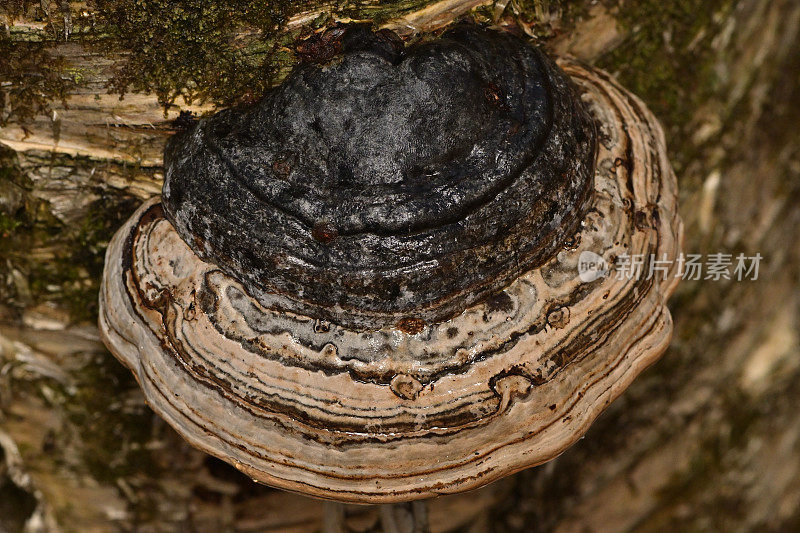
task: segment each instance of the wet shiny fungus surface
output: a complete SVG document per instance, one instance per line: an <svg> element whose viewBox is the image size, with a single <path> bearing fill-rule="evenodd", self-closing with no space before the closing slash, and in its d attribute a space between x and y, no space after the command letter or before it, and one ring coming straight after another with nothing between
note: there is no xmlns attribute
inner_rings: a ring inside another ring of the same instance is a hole
<svg viewBox="0 0 800 533"><path fill-rule="evenodd" d="M458 25L439 38L408 46L359 25L333 31L340 53L322 64L308 61L252 108L223 111L172 140L166 153L167 178L163 196L167 216L187 243L203 242L197 253L240 279L250 292L269 305L329 319L351 327L372 329L411 319L429 322L447 318L502 288L521 273L549 258L574 234L589 205L595 154L594 124L572 84L548 57L516 36L471 25Z"/></svg>

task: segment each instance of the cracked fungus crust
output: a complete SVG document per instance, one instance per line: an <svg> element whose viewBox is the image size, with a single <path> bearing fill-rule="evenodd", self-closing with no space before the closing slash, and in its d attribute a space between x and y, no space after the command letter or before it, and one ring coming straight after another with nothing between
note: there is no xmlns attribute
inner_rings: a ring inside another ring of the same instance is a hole
<svg viewBox="0 0 800 533"><path fill-rule="evenodd" d="M306 63L251 109L222 111L171 142L166 153L165 213L184 240L201 256L235 277L266 306L306 314L364 330L399 324L404 330L448 318L505 286L521 273L549 259L574 232L588 209L594 167L595 135L593 122L571 83L551 60L516 36L462 24L434 40L408 47L359 25L338 34L341 53L324 65Z"/></svg>
<svg viewBox="0 0 800 533"><path fill-rule="evenodd" d="M642 255L675 266L683 228L677 214L675 177L667 159L662 129L643 104L602 72L562 60L557 66L516 38L472 27L458 27L437 40L402 51L394 41L361 30L341 36L343 55L324 66L306 66L251 111L219 114L171 144L165 203L154 197L140 208L109 242L100 300L100 329L110 350L135 373L151 407L192 444L235 465L255 480L315 496L362 503L401 501L473 489L499 477L551 459L575 442L604 408L665 350L673 328L666 302L678 279L672 270L662 277L603 277L584 284L577 269L580 255L591 251L612 266L621 255ZM423 118L394 105L399 98L407 106L430 106ZM499 280L506 280L486 298L473 300ZM332 101L345 102L349 114L336 113ZM288 292L268 296L269 282ZM461 114L452 110L459 100L470 103ZM430 143L399 143L404 136ZM304 282L301 293L291 293L290 286ZM362 304L362 314L344 308ZM515 116L526 120L509 130ZM336 302L321 312L320 301ZM339 269L348 257L352 268Z"/></svg>

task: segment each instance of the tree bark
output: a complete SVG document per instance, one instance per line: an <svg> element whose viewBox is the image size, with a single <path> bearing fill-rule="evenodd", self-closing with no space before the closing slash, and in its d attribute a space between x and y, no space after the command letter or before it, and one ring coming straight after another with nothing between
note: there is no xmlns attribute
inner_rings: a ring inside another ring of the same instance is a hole
<svg viewBox="0 0 800 533"><path fill-rule="evenodd" d="M584 439L556 459L469 494L439 498L430 502L431 531L513 531L800 530L800 244L800 4L791 0L699 1L695 0L578 2L445 0L438 2L353 3L347 10L332 3L307 2L275 31L299 31L334 9L334 18L371 18L404 34L437 29L465 13L519 29L550 50L606 68L646 101L664 123L680 187L680 210L686 226L685 252L696 254L728 253L763 256L757 280L684 280L670 304L676 328L670 350L597 420ZM16 45L47 38L46 53L64 58L59 72L70 79L67 98L47 100L48 111L27 122L8 121L0 130L0 526L0 531L154 531L158 530L321 531L324 516L338 513L347 531L381 531L381 509L354 505L334 510L319 501L257 485L229 466L190 447L148 409L132 376L101 346L96 326L96 293L105 242L139 202L161 192L161 153L181 110L198 114L213 109L213 103L191 106L179 99L166 110L155 94L109 94L108 82L125 56L106 53L75 35L78 22L91 19L91 5L54 1L48 12L31 5L18 14L7 8L4 26Z"/></svg>

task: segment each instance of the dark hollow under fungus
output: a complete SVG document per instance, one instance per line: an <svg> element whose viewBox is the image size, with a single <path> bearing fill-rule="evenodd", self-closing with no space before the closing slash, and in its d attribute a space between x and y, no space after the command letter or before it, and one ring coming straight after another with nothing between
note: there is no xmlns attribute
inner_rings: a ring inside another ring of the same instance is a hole
<svg viewBox="0 0 800 533"><path fill-rule="evenodd" d="M409 315L429 323L444 320L509 284L515 277L550 258L577 229L590 204L595 154L595 126L571 82L549 58L514 35L462 23L436 39L405 47L361 25L340 32L341 54L325 64L306 63L252 108L225 110L172 140L165 154L164 212L185 241L204 259L220 266L267 306L327 319L349 327L372 329L393 325Z"/></svg>

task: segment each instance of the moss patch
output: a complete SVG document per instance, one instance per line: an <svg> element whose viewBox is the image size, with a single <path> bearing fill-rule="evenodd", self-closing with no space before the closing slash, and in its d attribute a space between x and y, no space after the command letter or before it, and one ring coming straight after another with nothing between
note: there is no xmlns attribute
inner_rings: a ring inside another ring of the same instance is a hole
<svg viewBox="0 0 800 533"><path fill-rule="evenodd" d="M281 57L280 40L275 38L278 29L284 24L293 4L287 1L269 2L238 0L227 2L207 2L203 0L189 0L179 3L168 0L95 0L89 3L95 15L95 24L85 38L105 53L126 55L117 65L109 88L122 95L129 91L155 93L162 105L169 106L180 96L187 101L210 101L224 105L232 105L246 93L260 94L273 83Z"/></svg>
<svg viewBox="0 0 800 533"><path fill-rule="evenodd" d="M0 31L0 127L13 122L25 127L38 115L51 113L51 102L58 101L65 103L66 95L71 82L65 72L63 59L53 55L46 49L47 44L43 42L17 42Z"/></svg>
<svg viewBox="0 0 800 533"><path fill-rule="evenodd" d="M105 353L95 356L81 368L75 393L65 403L68 417L74 426L81 428L81 439L85 456L82 464L86 465L94 479L107 483L136 474L156 474L158 468L147 445L154 439L154 413L139 401L138 385L129 370Z"/></svg>
<svg viewBox="0 0 800 533"><path fill-rule="evenodd" d="M617 18L627 35L624 42L600 60L599 66L615 74L623 85L644 100L666 127L674 162L678 171L692 156L690 146L691 133L687 129L696 110L718 90L718 81L713 70L713 53L711 41L719 32L716 26L731 7L731 0L675 0L668 2L657 0L644 0L637 2L620 2Z"/></svg>
<svg viewBox="0 0 800 533"><path fill-rule="evenodd" d="M367 0L346 2L234 0L230 2L212 2L193 0L177 3L170 0L92 0L89 4L93 16L83 21L91 24L80 31L84 40L102 53L120 56L109 84L110 90L123 96L128 92L154 93L166 109L179 98L188 102L211 103L224 107L250 102L260 97L287 74L296 61L292 44L305 33L339 19L370 20L377 24L433 4L436 0L403 0L376 2ZM306 23L303 29L288 31L285 24L293 14L317 12L318 16Z"/></svg>
<svg viewBox="0 0 800 533"><path fill-rule="evenodd" d="M21 312L25 307L47 301L54 302L67 309L74 322L95 321L97 312L97 298L107 244L114 232L133 211L139 202L135 198L97 188L99 199L91 203L76 224L65 224L51 215L48 204L32 195L32 187L16 164L16 155L12 150L0 147L0 182L11 183L22 190L22 199L12 212L0 212L0 281L0 300L11 307L6 311Z"/></svg>

